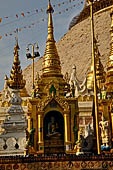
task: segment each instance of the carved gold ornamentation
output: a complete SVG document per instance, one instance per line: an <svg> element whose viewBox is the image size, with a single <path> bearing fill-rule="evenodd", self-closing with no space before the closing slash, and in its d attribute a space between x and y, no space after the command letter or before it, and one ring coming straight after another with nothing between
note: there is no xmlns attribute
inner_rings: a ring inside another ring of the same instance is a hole
<svg viewBox="0 0 113 170"><path fill-rule="evenodd" d="M32 110L32 105L29 101L28 103L28 112L31 112Z"/></svg>
<svg viewBox="0 0 113 170"><path fill-rule="evenodd" d="M98 89L101 89L102 87L102 85L105 81L105 73L104 68L102 64L100 59L101 55L100 54L97 43L97 42L96 38L94 41L94 45L96 46L94 46L96 61L96 77ZM87 75L87 87L89 90L93 90L94 79L93 78L93 64L92 64Z"/></svg>
<svg viewBox="0 0 113 170"><path fill-rule="evenodd" d="M14 48L14 59L12 68L10 76L10 79L8 79L7 83L10 88L15 89L23 89L25 85L25 80L23 80L23 77L21 68L19 59L18 55L19 56L18 52L19 48L18 41L16 41L16 44Z"/></svg>
<svg viewBox="0 0 113 170"><path fill-rule="evenodd" d="M106 81L106 85L108 93L109 92L113 92L113 8L112 6L111 13L111 21L112 19L111 24L111 48L110 55L108 59L107 66Z"/></svg>
<svg viewBox="0 0 113 170"><path fill-rule="evenodd" d="M36 74L35 81L35 87L39 86L38 85L38 82L40 78L38 71Z"/></svg>
<svg viewBox="0 0 113 170"><path fill-rule="evenodd" d="M39 103L37 106L37 110L39 111L43 111L46 106L50 103L51 103L52 100L55 100L61 107L64 111L68 111L69 113L69 105L66 101L62 99L57 96L53 96L52 98L52 96L49 96L45 99L47 100L42 101L41 99Z"/></svg>
<svg viewBox="0 0 113 170"><path fill-rule="evenodd" d="M69 105L66 101L61 98L60 99L57 95L55 98L55 99L61 106L64 110L65 111L69 111Z"/></svg>

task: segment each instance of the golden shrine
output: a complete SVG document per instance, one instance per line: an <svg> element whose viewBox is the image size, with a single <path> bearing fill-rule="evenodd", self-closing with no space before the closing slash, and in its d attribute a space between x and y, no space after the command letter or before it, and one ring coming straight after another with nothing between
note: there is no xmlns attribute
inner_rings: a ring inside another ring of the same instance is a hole
<svg viewBox="0 0 113 170"><path fill-rule="evenodd" d="M47 37L45 53L43 57L43 62L42 73L35 84L33 91L32 97L28 97L25 87L25 82L23 79L22 73L20 69L20 62L18 56L19 47L17 40L14 50L14 60L9 80L6 76L7 83L6 89L9 87L13 89L20 90L19 92L22 99L22 106L26 106L26 112L28 123L28 127L26 131L26 144L24 150L24 154L28 156L21 158L16 156L17 160L13 157L10 161L4 158L0 158L1 163L0 168L4 169L6 166L6 170L11 169L40 169L38 170L47 168L52 170L60 168L63 169L75 169L83 170L86 168L90 170L93 169L107 169L111 170L113 167L112 159L113 149L113 8L111 5L111 20L112 20L110 33L112 38L110 55L107 64L107 71L106 73L100 59L101 55L98 47L98 43L94 35L92 36L93 40L93 50L92 52L95 58L90 67L85 79L82 83L77 80L76 73L76 67L73 65L73 70L69 81L62 75L61 70L60 59L56 48L53 31L53 24L52 17L53 9L50 0L49 1L47 12L49 16L48 23L48 37ZM0 106L6 107L6 105L10 108L10 100L3 101L1 96ZM113 1L109 1L110 5ZM96 76L94 79L94 71ZM33 155L33 157L29 157L29 155ZM94 83L96 80L96 86ZM95 93L95 87L97 92ZM2 144L0 144L1 149ZM89 118L89 120L85 118Z"/></svg>
<svg viewBox="0 0 113 170"><path fill-rule="evenodd" d="M64 96L65 91L67 86L69 86L66 81L65 81L61 72L60 60L57 51L54 38L53 31L53 26L52 15L53 9L51 5L50 0L47 11L48 15L49 13L48 30L48 36L46 44L46 48L45 53L43 57L43 63L42 74L40 78L37 83L37 88L33 90L36 95L36 97L29 100L28 109L28 130L29 134L33 127L34 130L35 128L34 137L34 145L29 146L28 152L31 154L48 153L56 153L60 152L62 153L67 152L72 148L74 147L74 144L77 139L76 136L77 130L76 133L73 129L74 126L78 127L78 112L77 99L75 98L66 99Z"/></svg>
<svg viewBox="0 0 113 170"><path fill-rule="evenodd" d="M69 82L64 79L61 70L60 61L55 44L53 32L53 26L52 15L53 9L49 0L47 12L49 14L48 27L48 37L47 39L45 53L43 57L43 61L42 74L38 80L37 84L35 86L33 98L29 100L28 105L28 132L32 137L32 141L28 134L28 144L26 146L26 153L32 154L51 153L76 153L91 152L91 149L95 154L96 147L98 148L98 152L100 152L100 146L102 150L108 150L105 148L111 148L112 144L112 130L111 126L112 122L112 116L111 112L112 106L112 92L107 89L112 90L112 70L111 63L112 58L110 56L107 65L107 73L105 73L104 68L101 62L100 57L100 53L98 47L96 38L94 36L94 51L96 70L97 96L98 100L97 113L94 107L95 102L94 99L94 88L93 61L85 80L80 84L76 77L76 68L74 65L72 74ZM84 127L80 126L79 121L86 113L89 117L92 123L90 125L90 120ZM95 144L93 149L92 146L95 141L97 137L97 146ZM103 130L106 126L106 135L105 137ZM94 128L93 135L90 128ZM101 140L99 136L101 131L102 135ZM81 136L83 137L82 144L81 143ZM88 132L89 138L87 135ZM89 140L89 143L86 142ZM85 110L89 110L88 112ZM88 113L90 110L90 114ZM83 150L81 149L83 146Z"/></svg>

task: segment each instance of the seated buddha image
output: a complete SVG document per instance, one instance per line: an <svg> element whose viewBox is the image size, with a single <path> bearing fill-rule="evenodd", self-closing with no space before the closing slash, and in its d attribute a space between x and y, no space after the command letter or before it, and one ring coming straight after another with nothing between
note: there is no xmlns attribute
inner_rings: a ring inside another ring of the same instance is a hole
<svg viewBox="0 0 113 170"><path fill-rule="evenodd" d="M58 134L60 135L58 123L56 121L55 123L55 118L53 117L51 117L50 122L48 124L48 134L47 135L48 137Z"/></svg>

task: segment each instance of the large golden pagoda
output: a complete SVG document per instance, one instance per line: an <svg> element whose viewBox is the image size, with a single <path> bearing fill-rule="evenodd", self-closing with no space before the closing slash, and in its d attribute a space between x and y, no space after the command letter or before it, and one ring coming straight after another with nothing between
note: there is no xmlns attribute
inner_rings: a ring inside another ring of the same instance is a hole
<svg viewBox="0 0 113 170"><path fill-rule="evenodd" d="M47 11L48 15L49 13L48 28L48 36L46 44L46 48L45 53L43 57L43 65L42 74L37 83L35 91L35 99L33 96L33 98L29 100L28 117L28 138L29 138L27 147L29 154L52 153L61 153L68 152L73 149L76 140L77 140L78 118L78 112L77 99L73 98L68 98L68 99L64 96L65 90L65 88L67 84L63 78L63 76L61 72L60 60L57 51L54 38L53 31L53 26L52 15L53 9L51 5L50 0Z"/></svg>

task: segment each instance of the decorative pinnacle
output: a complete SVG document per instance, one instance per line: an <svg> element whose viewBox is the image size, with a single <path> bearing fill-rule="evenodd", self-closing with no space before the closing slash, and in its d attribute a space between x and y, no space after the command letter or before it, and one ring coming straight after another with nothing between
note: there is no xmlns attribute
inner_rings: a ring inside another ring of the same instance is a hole
<svg viewBox="0 0 113 170"><path fill-rule="evenodd" d="M46 48L45 53L43 59L43 74L51 76L50 75L54 76L52 75L56 76L57 75L62 76L61 74L61 70L60 61L56 47L54 38L53 29L53 25L52 14L54 10L53 9L51 5L50 0L49 1L47 12L49 14L48 21L48 35L46 43Z"/></svg>
<svg viewBox="0 0 113 170"><path fill-rule="evenodd" d="M49 0L48 9L47 8L47 13L53 13L54 11L51 5L51 4L50 0Z"/></svg>
<svg viewBox="0 0 113 170"><path fill-rule="evenodd" d="M18 42L18 38L16 38L16 43L14 49L14 56L17 56L18 58L18 52L20 48L19 47Z"/></svg>
<svg viewBox="0 0 113 170"><path fill-rule="evenodd" d="M21 68L19 59L18 55L19 56L18 52L19 48L18 41L16 38L16 44L14 48L14 59L11 71L10 78L7 83L10 88L15 89L23 89L25 85L25 80L23 80L23 77Z"/></svg>

